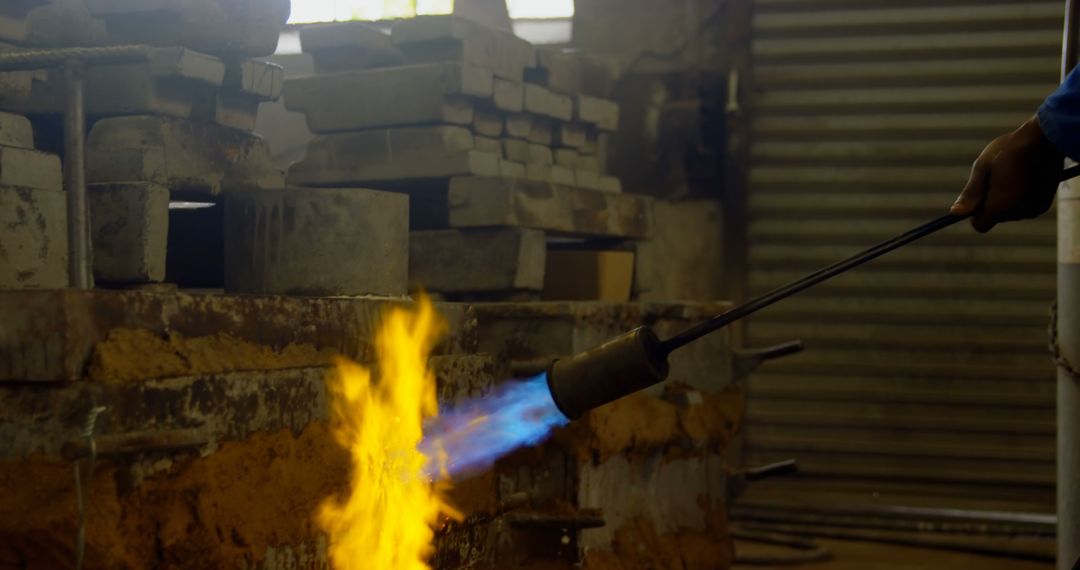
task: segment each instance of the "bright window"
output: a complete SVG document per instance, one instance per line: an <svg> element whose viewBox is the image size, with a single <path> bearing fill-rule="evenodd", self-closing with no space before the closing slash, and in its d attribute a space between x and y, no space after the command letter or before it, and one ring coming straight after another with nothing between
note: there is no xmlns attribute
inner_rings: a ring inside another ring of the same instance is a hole
<svg viewBox="0 0 1080 570"><path fill-rule="evenodd" d="M358 20L380 20L407 17L426 14L444 14L452 12L453 0L293 0L290 22L295 23ZM574 12L574 0L507 0L508 9L512 19L570 18Z"/></svg>

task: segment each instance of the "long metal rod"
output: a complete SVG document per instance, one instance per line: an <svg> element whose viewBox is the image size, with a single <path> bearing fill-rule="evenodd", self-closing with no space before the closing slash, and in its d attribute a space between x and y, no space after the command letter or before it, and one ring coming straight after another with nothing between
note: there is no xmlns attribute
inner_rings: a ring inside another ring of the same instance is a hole
<svg viewBox="0 0 1080 570"><path fill-rule="evenodd" d="M85 172L85 117L82 64L75 60L65 63L64 70L66 93L66 106L64 116L64 139L65 143L64 170L64 183L66 195L67 211L69 286L76 289L89 289L93 287L92 280L90 231Z"/></svg>
<svg viewBox="0 0 1080 570"><path fill-rule="evenodd" d="M968 217L949 214L936 219L838 262L807 275L800 279L777 288L690 328L662 342L660 347L664 354L669 354L673 351L770 305L796 294L926 236L952 225ZM1066 180L1080 175L1080 165L1063 171L1061 179Z"/></svg>

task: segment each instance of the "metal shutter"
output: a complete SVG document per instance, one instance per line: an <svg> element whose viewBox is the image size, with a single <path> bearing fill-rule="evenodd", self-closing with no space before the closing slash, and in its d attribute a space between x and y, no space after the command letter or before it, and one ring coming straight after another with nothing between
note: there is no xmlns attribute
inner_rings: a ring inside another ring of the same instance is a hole
<svg viewBox="0 0 1080 570"><path fill-rule="evenodd" d="M911 246L759 314L748 325L748 345L759 346L801 337L807 341L806 353L764 366L752 379L746 439L746 463L762 463L792 457L800 459L803 476L756 486L744 499L751 503L868 503L1054 511L1054 369L1046 348L1046 327L1055 284L1055 219L1051 213L1036 221L999 227L986 237L975 234L966 224ZM749 227L750 291L759 293L944 213L966 180L970 164L987 141L1021 124L1058 82L1064 1L1013 1L755 0Z"/></svg>

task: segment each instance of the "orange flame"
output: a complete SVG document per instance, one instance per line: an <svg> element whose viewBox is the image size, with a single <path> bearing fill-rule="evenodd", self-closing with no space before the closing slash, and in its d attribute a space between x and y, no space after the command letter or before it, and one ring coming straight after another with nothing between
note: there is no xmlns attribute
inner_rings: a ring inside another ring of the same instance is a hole
<svg viewBox="0 0 1080 570"><path fill-rule="evenodd" d="M416 448L423 438L422 424L425 419L437 415L435 376L428 366L428 357L446 327L427 298L422 298L414 310L394 308L386 315L377 332L376 343L378 378L374 377L371 369L343 360L338 363L338 373L330 382L335 439L350 452L352 461L351 488L347 497L329 499L322 504L316 520L329 535L331 563L338 570L426 570L432 549L433 529L440 512L457 515L445 502L442 491L423 476L427 457Z"/></svg>

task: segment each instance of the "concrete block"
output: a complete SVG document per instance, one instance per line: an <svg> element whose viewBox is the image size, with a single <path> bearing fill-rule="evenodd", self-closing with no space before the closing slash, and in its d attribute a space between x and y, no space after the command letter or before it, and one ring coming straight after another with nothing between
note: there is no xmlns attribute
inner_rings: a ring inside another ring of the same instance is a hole
<svg viewBox="0 0 1080 570"><path fill-rule="evenodd" d="M33 149L34 145L32 125L27 117L15 114L0 112L0 146L6 146L17 147L27 149Z"/></svg>
<svg viewBox="0 0 1080 570"><path fill-rule="evenodd" d="M472 104L464 97L491 98L493 86L491 73L478 67L457 63L436 63L386 68L361 70L291 79L285 83L285 102L288 109L305 113L310 130L319 134L363 129L432 123L471 124L473 119Z"/></svg>
<svg viewBox="0 0 1080 570"><path fill-rule="evenodd" d="M501 139L486 136L474 135L474 148L479 151L496 154L501 156L503 153L503 145Z"/></svg>
<svg viewBox="0 0 1080 570"><path fill-rule="evenodd" d="M574 117L576 121L594 125L600 130L610 132L618 130L619 112L618 104L612 101L584 95L577 95L574 100Z"/></svg>
<svg viewBox="0 0 1080 570"><path fill-rule="evenodd" d="M60 160L57 155L19 147L0 146L0 186L7 187L54 190L63 190L62 169Z"/></svg>
<svg viewBox="0 0 1080 570"><path fill-rule="evenodd" d="M225 78L225 64L219 59L181 48L159 48L148 50L148 61L124 64L92 66L85 73L84 86L86 114L94 116L153 114L187 118L200 114L195 110L214 100ZM0 91L0 107L22 114L62 114L66 103L66 91L62 69L54 69L46 72L42 81L34 81L29 91Z"/></svg>
<svg viewBox="0 0 1080 570"><path fill-rule="evenodd" d="M611 140L613 134L605 132L600 132L593 128L587 129L585 144L577 149L579 153L584 157L595 159L596 169L601 172L607 172L610 158Z"/></svg>
<svg viewBox="0 0 1080 570"><path fill-rule="evenodd" d="M568 148L559 148L553 150L554 159L554 163L559 166L572 169L576 169L578 164L579 156L578 152L576 150Z"/></svg>
<svg viewBox="0 0 1080 570"><path fill-rule="evenodd" d="M483 107L476 107L473 113L472 129L478 135L489 137L498 137L502 135L504 131L504 116L494 109Z"/></svg>
<svg viewBox="0 0 1080 570"><path fill-rule="evenodd" d="M84 0L91 14L105 21L110 41L117 43L144 44L158 46L184 46L200 52L232 57L261 57L273 54L290 12L290 0Z"/></svg>
<svg viewBox="0 0 1080 570"><path fill-rule="evenodd" d="M532 45L510 32L487 27L470 20L454 16L421 16L414 18L400 20L393 25L391 36L394 42L403 52L408 60L417 62L442 61L463 61L489 69L498 77L518 81L523 79L524 69L535 65L535 51Z"/></svg>
<svg viewBox="0 0 1080 570"><path fill-rule="evenodd" d="M275 167L270 150L264 140L256 135L217 125L156 116L132 116L102 119L95 123L89 134L87 142L87 178L89 182L121 182L152 181L163 185L173 192L181 191L217 195L225 190L239 187L280 188L284 186L284 174Z"/></svg>
<svg viewBox="0 0 1080 570"><path fill-rule="evenodd" d="M546 146L538 144L528 144L528 158L526 162L550 165L554 164L554 159L552 149Z"/></svg>
<svg viewBox="0 0 1080 570"><path fill-rule="evenodd" d="M529 162L531 144L524 140L509 138L504 138L502 141L503 155L506 159L517 162L524 163Z"/></svg>
<svg viewBox="0 0 1080 570"><path fill-rule="evenodd" d="M88 186L88 206L90 212L94 277L98 282L115 283L135 283L162 282L165 277L169 214L169 191L163 186L150 182L132 182L134 183L92 184Z"/></svg>
<svg viewBox="0 0 1080 570"><path fill-rule="evenodd" d="M526 70L526 81L543 86L556 92L567 95L575 95L581 91L582 77L582 67L580 55L557 48L539 48L537 52L537 66Z"/></svg>
<svg viewBox="0 0 1080 570"><path fill-rule="evenodd" d="M525 164L526 170L526 178L532 181L549 183L553 181L552 168L552 164L548 163L531 162Z"/></svg>
<svg viewBox="0 0 1080 570"><path fill-rule="evenodd" d="M504 159L500 159L499 165L500 175L505 178L516 178L523 179L527 177L527 172L526 165L523 163L512 161Z"/></svg>
<svg viewBox="0 0 1080 570"><path fill-rule="evenodd" d="M53 0L49 1L25 0L5 0L0 7L0 40L27 47L56 48L69 47L100 46L108 43L109 39L104 22L91 16L86 7L80 0Z"/></svg>
<svg viewBox="0 0 1080 570"><path fill-rule="evenodd" d="M546 146L551 146L554 140L554 131L555 127L554 122L550 119L545 117L533 116L530 129L526 138L529 142Z"/></svg>
<svg viewBox="0 0 1080 570"><path fill-rule="evenodd" d="M451 180L448 192L449 226L456 228L479 227L528 227L568 235L640 238L649 235L651 219L651 200L643 196L593 191L542 182L476 177L459 177Z"/></svg>
<svg viewBox="0 0 1080 570"><path fill-rule="evenodd" d="M527 112L564 121L570 121L573 115L573 100L569 97L555 93L544 87L533 84L525 84L524 91L524 108Z"/></svg>
<svg viewBox="0 0 1080 570"><path fill-rule="evenodd" d="M600 190L601 188L599 173L594 171L579 169L574 169L575 182L575 186L593 190Z"/></svg>
<svg viewBox="0 0 1080 570"><path fill-rule="evenodd" d="M573 169L555 165L551 167L551 180L553 183L567 186L576 186L575 177Z"/></svg>
<svg viewBox="0 0 1080 570"><path fill-rule="evenodd" d="M577 123L561 123L556 126L553 131L553 144L560 147L579 148L586 144L586 136L587 130L585 126Z"/></svg>
<svg viewBox="0 0 1080 570"><path fill-rule="evenodd" d="M462 127L430 126L377 130L321 135L315 138L310 145L305 159L292 167L289 172L289 180L292 184L316 186L340 186L376 184L467 175L499 176L499 155L476 150L472 133Z"/></svg>
<svg viewBox="0 0 1080 570"><path fill-rule="evenodd" d="M0 184L0 289L47 288L63 288L68 286L68 272L66 212L66 194L58 188L51 189L17 188Z"/></svg>
<svg viewBox="0 0 1080 570"><path fill-rule="evenodd" d="M599 179L599 189L606 192L622 193L622 186L621 181L618 177L612 176L601 176Z"/></svg>
<svg viewBox="0 0 1080 570"><path fill-rule="evenodd" d="M485 293L524 291L539 291L543 286L546 251L545 234L540 230L517 228L484 228L468 230L439 230L414 232L410 233L409 278L411 287L444 294Z"/></svg>
<svg viewBox="0 0 1080 570"><path fill-rule="evenodd" d="M496 78L493 87L493 103L496 108L502 111L518 113L524 111L524 84L520 82Z"/></svg>
<svg viewBox="0 0 1080 570"><path fill-rule="evenodd" d="M507 113L505 120L505 136L519 139L525 139L529 137L532 131L533 117L524 113Z"/></svg>
<svg viewBox="0 0 1080 570"><path fill-rule="evenodd" d="M395 47L389 35L376 27L360 22L340 22L302 27L300 31L300 39L304 53L312 54L317 72L324 73L356 69L398 66L404 64L404 58L400 50Z"/></svg>
<svg viewBox="0 0 1080 570"><path fill-rule="evenodd" d="M601 172L599 159L595 156L579 155L576 162L575 170L589 171L595 173L599 173Z"/></svg>
<svg viewBox="0 0 1080 570"><path fill-rule="evenodd" d="M400 295L405 294L408 276L408 195L355 188L329 189L288 188L273 190L243 190L228 193L225 197L225 290L234 293L305 295Z"/></svg>
<svg viewBox="0 0 1080 570"><path fill-rule="evenodd" d="M215 94L207 108L195 110L195 118L212 121L221 125L251 131L255 129L259 109L262 103L275 101L281 96L284 80L284 71L281 66L271 63L253 60L249 60L241 63L232 63L227 66L225 77L221 91Z"/></svg>

